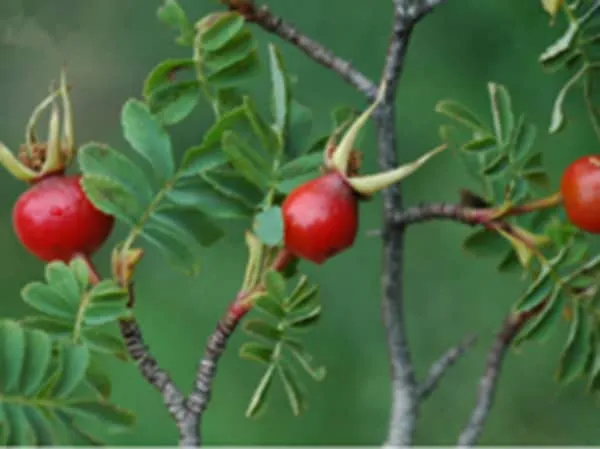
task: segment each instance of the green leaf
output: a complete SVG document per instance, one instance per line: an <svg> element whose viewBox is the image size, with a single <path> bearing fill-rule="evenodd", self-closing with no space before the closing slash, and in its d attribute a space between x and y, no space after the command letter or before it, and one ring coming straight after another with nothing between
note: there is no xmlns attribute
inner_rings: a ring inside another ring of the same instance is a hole
<svg viewBox="0 0 600 449"><path fill-rule="evenodd" d="M64 344L60 346L60 353L62 364L61 376L54 388L52 396L56 398L61 398L68 397L73 390L79 385L84 378L90 361L89 351L85 346L72 344Z"/></svg>
<svg viewBox="0 0 600 449"><path fill-rule="evenodd" d="M176 0L165 0L164 4L158 10L157 16L161 21L174 28L179 32L179 35L176 39L176 43L183 46L191 46L193 43L195 33L194 28L188 19L184 11Z"/></svg>
<svg viewBox="0 0 600 449"><path fill-rule="evenodd" d="M527 340L535 339L541 342L546 341L550 334L561 320L562 313L566 302L566 297L560 288L555 287L544 308L535 318L520 334L516 342L517 345Z"/></svg>
<svg viewBox="0 0 600 449"><path fill-rule="evenodd" d="M69 321L67 322L50 318L38 316L30 316L23 319L21 323L23 326L29 329L42 331L54 338L60 338L71 335L73 330L73 324Z"/></svg>
<svg viewBox="0 0 600 449"><path fill-rule="evenodd" d="M273 44L269 44L268 48L269 54L271 81L272 108L274 121L274 128L284 141L286 137L285 133L287 129L290 100L289 83L281 54L278 48Z"/></svg>
<svg viewBox="0 0 600 449"><path fill-rule="evenodd" d="M501 153L494 159L483 168L482 174L486 176L499 176L503 174L510 166L510 162L507 153Z"/></svg>
<svg viewBox="0 0 600 449"><path fill-rule="evenodd" d="M56 439L55 431L53 427L48 414L45 414L40 410L30 406L24 406L22 410L24 414L24 418L28 423L31 430L34 444L38 446L53 446Z"/></svg>
<svg viewBox="0 0 600 449"><path fill-rule="evenodd" d="M255 319L250 319L245 321L243 325L243 330L248 334L253 337L261 339L271 343L275 343L282 339L282 332L270 323L261 320Z"/></svg>
<svg viewBox="0 0 600 449"><path fill-rule="evenodd" d="M52 317L65 319L69 320L75 316L77 309L69 302L57 291L52 287L40 282L31 282L24 287L21 294L25 302L32 307Z"/></svg>
<svg viewBox="0 0 600 449"><path fill-rule="evenodd" d="M87 264L82 257L79 256L72 259L69 264L69 267L78 283L80 291L85 291L89 285L90 279L90 270Z"/></svg>
<svg viewBox="0 0 600 449"><path fill-rule="evenodd" d="M296 316L288 321L288 325L296 329L304 329L315 325L319 319L321 315L322 310L320 305L314 307L308 311Z"/></svg>
<svg viewBox="0 0 600 449"><path fill-rule="evenodd" d="M463 149L470 152L473 151L473 152L488 151L497 149L497 142L496 137L491 135L487 135L470 141L463 145Z"/></svg>
<svg viewBox="0 0 600 449"><path fill-rule="evenodd" d="M116 181L106 177L94 175L85 175L82 181L82 187L86 195L96 208L107 214L115 216L118 219L132 226L136 225L137 219L144 213L144 208L120 181Z"/></svg>
<svg viewBox="0 0 600 449"><path fill-rule="evenodd" d="M279 138L272 128L267 124L258 111L254 103L249 96L244 96L243 103L246 110L246 116L250 126L251 130L255 136L259 138L261 146L267 150L272 154L277 155L281 146Z"/></svg>
<svg viewBox="0 0 600 449"><path fill-rule="evenodd" d="M600 387L600 352L598 330L595 331L593 337L593 345L595 349L590 369L588 384L588 389L591 391L597 391Z"/></svg>
<svg viewBox="0 0 600 449"><path fill-rule="evenodd" d="M310 154L303 155L281 166L278 172L278 177L282 179L289 179L304 175L308 173L317 174L319 169L323 166L324 162L322 153Z"/></svg>
<svg viewBox="0 0 600 449"><path fill-rule="evenodd" d="M25 333L22 327L12 320L4 320L0 322L0 363L0 392L4 393L9 392L18 387L24 361L26 354L26 340Z"/></svg>
<svg viewBox="0 0 600 449"><path fill-rule="evenodd" d="M200 269L197 250L194 246L182 239L181 235L174 234L173 230L169 228L153 226L146 226L142 235L143 238L158 248L164 255L170 263L182 270L189 275L196 276Z"/></svg>
<svg viewBox="0 0 600 449"><path fill-rule="evenodd" d="M274 318L281 319L285 317L285 312L280 303L278 302L269 295L265 294L255 300L255 307L260 311Z"/></svg>
<svg viewBox="0 0 600 449"><path fill-rule="evenodd" d="M155 115L162 124L166 126L174 125L182 121L191 114L199 102L201 90L199 82L196 80L173 82L157 88L151 92L147 99L150 112Z"/></svg>
<svg viewBox="0 0 600 449"><path fill-rule="evenodd" d="M124 184L131 195L136 197L141 203L148 203L152 198L153 194L151 186L149 185L143 172L129 159L114 149L103 144L95 143L87 143L78 150L78 161L82 172L86 175L94 175L108 178L120 183Z"/></svg>
<svg viewBox="0 0 600 449"><path fill-rule="evenodd" d="M76 416L95 419L101 422L105 425L116 430L127 429L131 427L135 424L135 416L129 412L109 403L95 400L80 399L77 399L66 402L66 409L71 415Z"/></svg>
<svg viewBox="0 0 600 449"><path fill-rule="evenodd" d="M532 310L549 297L555 288L555 280L551 275L551 270L549 266L544 266L540 273L531 285L529 286L520 299L517 306L519 311L522 312Z"/></svg>
<svg viewBox="0 0 600 449"><path fill-rule="evenodd" d="M180 171L180 176L188 176L203 173L227 163L227 158L215 145L204 144L192 147L188 149L184 155L182 165Z"/></svg>
<svg viewBox="0 0 600 449"><path fill-rule="evenodd" d="M539 60L542 64L547 65L551 63L571 49L579 30L579 23L575 21L569 23L569 26L565 33L557 40L552 44L546 48L544 52L540 55Z"/></svg>
<svg viewBox="0 0 600 449"><path fill-rule="evenodd" d="M144 82L143 95L147 100L151 96L154 91L172 83L171 77L177 72L183 70L193 70L195 67L194 59L189 58L183 59L169 59L162 61L154 67Z"/></svg>
<svg viewBox="0 0 600 449"><path fill-rule="evenodd" d="M208 83L219 89L234 87L246 82L257 74L259 70L259 59L256 51L252 51L243 59L239 61L234 65L225 68L210 74L207 78Z"/></svg>
<svg viewBox="0 0 600 449"><path fill-rule="evenodd" d="M488 89L490 97L495 134L498 141L503 146L508 144L511 140L514 132L515 122L510 96L508 91L504 86L494 83L488 83Z"/></svg>
<svg viewBox="0 0 600 449"><path fill-rule="evenodd" d="M573 307L573 315L566 344L561 356L560 364L557 373L557 378L564 383L568 383L574 381L584 372L590 351L590 334L591 330L588 318L580 305L576 303Z"/></svg>
<svg viewBox="0 0 600 449"><path fill-rule="evenodd" d="M122 110L121 117L121 123L123 128L124 136L134 150L136 150L150 165L155 175L157 180L161 185L165 183L173 176L175 171L172 150L172 145L169 136L156 117L154 117L146 105L141 101L134 99L129 99L125 104Z"/></svg>
<svg viewBox="0 0 600 449"><path fill-rule="evenodd" d="M514 158L517 160L522 160L528 157L533 149L537 134L537 129L534 125L520 121L515 137L514 148Z"/></svg>
<svg viewBox="0 0 600 449"><path fill-rule="evenodd" d="M245 219L252 216L253 210L244 203L236 199L224 195L205 179L200 176L186 179L177 183L175 188L167 194L167 198L174 204L181 207L196 208L208 215L218 219Z"/></svg>
<svg viewBox="0 0 600 449"><path fill-rule="evenodd" d="M185 235L192 239L201 245L206 247L210 246L222 238L224 233L206 213L199 209L190 207L183 207L165 204L158 207L152 216L149 225L156 224L160 225L161 229L167 228L173 231L175 235Z"/></svg>
<svg viewBox="0 0 600 449"><path fill-rule="evenodd" d="M244 359L256 361L269 364L271 363L274 352L274 348L270 346L261 343L253 342L245 342L240 349L240 357Z"/></svg>
<svg viewBox="0 0 600 449"><path fill-rule="evenodd" d="M91 350L106 354L112 355L122 360L126 360L128 356L126 348L122 338L111 335L105 332L94 329L85 329L82 339Z"/></svg>
<svg viewBox="0 0 600 449"><path fill-rule="evenodd" d="M78 307L83 290L80 288L80 284L71 270L67 265L62 262L55 261L47 264L45 270L45 276L48 284L62 296L66 301L72 305L74 311Z"/></svg>
<svg viewBox="0 0 600 449"><path fill-rule="evenodd" d="M255 218L255 232L258 238L267 246L276 246L283 240L283 219L281 209L279 206L274 206L257 214Z"/></svg>
<svg viewBox="0 0 600 449"><path fill-rule="evenodd" d="M3 424L9 427L10 431L7 440L7 446L27 446L30 442L29 433L30 429L22 407L15 404L5 403L4 406L5 421Z"/></svg>
<svg viewBox="0 0 600 449"><path fill-rule="evenodd" d="M51 338L44 332L37 330L29 330L24 332L25 342L25 348L19 389L25 397L35 394L39 390L46 375L51 360L52 342Z"/></svg>
<svg viewBox="0 0 600 449"><path fill-rule="evenodd" d="M296 155L309 150L310 148L308 144L313 123L313 115L310 109L300 103L296 100L292 98L289 105L288 120L288 137L285 143L285 152L290 155Z"/></svg>
<svg viewBox="0 0 600 449"><path fill-rule="evenodd" d="M286 195L290 193L298 187L303 184L314 178L318 175L318 172L312 172L297 177L284 180L277 183L276 187L278 191Z"/></svg>
<svg viewBox="0 0 600 449"><path fill-rule="evenodd" d="M94 359L92 359L90 364L86 373L86 380L96 391L100 395L102 399L107 400L110 396L112 391L111 380L109 375L105 373L98 362L94 363Z"/></svg>
<svg viewBox="0 0 600 449"><path fill-rule="evenodd" d="M564 102L568 93L585 73L585 66L584 68L575 73L562 87L557 95L552 109L551 120L548 131L551 134L557 133L563 126L565 122L565 117L563 107Z"/></svg>
<svg viewBox="0 0 600 449"><path fill-rule="evenodd" d="M292 293L286 301L285 308L290 311L297 311L312 303L313 300L318 296L319 287L316 285L309 286L307 277L303 276Z"/></svg>
<svg viewBox="0 0 600 449"><path fill-rule="evenodd" d="M303 345L298 341L286 339L283 343L287 346L294 357L309 376L318 382L322 381L325 379L327 372L326 368L322 366L317 367L313 367L313 358L311 354L307 352Z"/></svg>
<svg viewBox="0 0 600 449"><path fill-rule="evenodd" d="M117 321L117 320L131 317L132 313L127 307L128 302L128 298L124 298L120 300L112 300L108 302L92 302L87 309L83 321L86 326L99 326Z"/></svg>
<svg viewBox="0 0 600 449"><path fill-rule="evenodd" d="M277 364L278 373L283 385L291 408L294 415L297 416L301 415L306 409L307 405L304 393L301 388L297 380L288 366L281 363Z"/></svg>
<svg viewBox="0 0 600 449"><path fill-rule="evenodd" d="M213 52L224 46L243 30L245 22L242 16L234 12L224 13L219 17L207 28L203 31L201 44L204 49Z"/></svg>
<svg viewBox="0 0 600 449"><path fill-rule="evenodd" d="M268 293L271 298L279 303L282 303L286 295L286 289L285 280L283 276L278 272L274 270L270 270L265 273L265 286Z"/></svg>
<svg viewBox="0 0 600 449"><path fill-rule="evenodd" d="M271 170L266 161L259 155L257 151L252 148L243 140L235 134L231 132L224 132L222 142L222 148L230 161L239 172L249 181L253 183L260 188L265 188L268 183L269 175Z"/></svg>
<svg viewBox="0 0 600 449"><path fill-rule="evenodd" d="M201 177L217 191L222 195L244 204L244 205L253 211L264 198L263 192L238 173L233 170L228 170L221 169L201 174Z"/></svg>
<svg viewBox="0 0 600 449"><path fill-rule="evenodd" d="M474 131L489 135L490 132L486 124L473 112L465 106L457 102L450 100L443 100L438 102L435 108L435 111L449 117L470 128Z"/></svg>
<svg viewBox="0 0 600 449"><path fill-rule="evenodd" d="M502 273L517 272L522 272L522 267L519 260L517 253L511 248L506 254L505 256L497 266L497 270Z"/></svg>
<svg viewBox="0 0 600 449"><path fill-rule="evenodd" d="M204 65L205 72L210 76L210 73L218 72L228 68L233 67L248 57L252 53L256 51L256 45L250 30L244 29L231 39L224 46L213 52L205 53L201 61Z"/></svg>
<svg viewBox="0 0 600 449"><path fill-rule="evenodd" d="M271 386L275 369L275 364L271 364L264 373L252 395L250 402L246 411L246 416L250 418L254 418L258 416L260 412L264 410L266 405L266 397Z"/></svg>

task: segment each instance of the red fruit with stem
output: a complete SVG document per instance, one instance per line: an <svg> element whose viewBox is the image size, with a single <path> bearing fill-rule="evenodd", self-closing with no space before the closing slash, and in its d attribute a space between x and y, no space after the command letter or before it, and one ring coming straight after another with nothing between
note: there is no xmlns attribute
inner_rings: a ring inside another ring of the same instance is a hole
<svg viewBox="0 0 600 449"><path fill-rule="evenodd" d="M59 260L67 262L77 255L91 256L104 242L114 227L114 218L96 209L86 196L81 186L81 175L73 176L50 176L36 183L19 197L13 209L13 226L20 241L31 253L44 261Z"/></svg>
<svg viewBox="0 0 600 449"><path fill-rule="evenodd" d="M581 229L593 233L600 233L600 156L585 156L576 160L567 167L562 176L560 188L563 204L568 218L571 223Z"/></svg>
<svg viewBox="0 0 600 449"><path fill-rule="evenodd" d="M327 173L300 186L287 197L282 206L284 225L284 238L287 249L295 255L318 264L322 263L329 258L349 247L354 243L358 227L358 197L342 175L335 171Z"/></svg>
<svg viewBox="0 0 600 449"><path fill-rule="evenodd" d="M384 96L386 85L382 84L375 102L360 115L348 128L338 146L335 142L339 129L334 132L327 143L324 152L325 173L320 176L301 185L291 192L282 204L284 236L284 244L288 251L296 256L319 264L353 245L358 231L358 205L360 199L366 198L412 174L434 155L445 149L446 144L436 148L410 163L375 175L357 176L361 159L352 148L359 132Z"/></svg>

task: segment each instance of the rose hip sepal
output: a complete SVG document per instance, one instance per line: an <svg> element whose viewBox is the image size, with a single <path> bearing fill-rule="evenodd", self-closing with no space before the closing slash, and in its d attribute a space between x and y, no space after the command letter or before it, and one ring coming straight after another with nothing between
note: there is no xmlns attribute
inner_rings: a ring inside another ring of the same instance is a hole
<svg viewBox="0 0 600 449"><path fill-rule="evenodd" d="M64 68L61 72L59 88L51 92L34 110L28 122L26 129L25 144L21 146L16 157L7 146L0 142L0 164L11 174L19 180L33 183L46 177L56 174L62 174L72 161L75 154L73 121L71 105ZM35 133L35 127L40 116L49 106L51 110L48 129L47 142L38 142ZM57 102L57 97L61 97L63 116L61 116Z"/></svg>
<svg viewBox="0 0 600 449"><path fill-rule="evenodd" d="M446 148L446 144L438 147L410 163L385 172L364 176L356 176L360 159L352 148L360 131L383 98L385 91L385 83L380 88L376 101L360 115L348 129L338 145L334 145L337 131L333 133L324 150L324 174L301 185L295 189L287 196L282 205L284 236L284 245L292 254L320 265L330 258L353 245L358 231L358 202L398 182L413 173L432 157Z"/></svg>
<svg viewBox="0 0 600 449"><path fill-rule="evenodd" d="M596 234L600 233L600 156L592 156L588 155L580 158L571 163L564 172L561 179L560 190L564 207L568 218L571 223L577 227L585 231Z"/></svg>
<svg viewBox="0 0 600 449"><path fill-rule="evenodd" d="M90 256L102 245L109 235L114 225L114 217L105 214L94 207L85 194L80 184L81 176L51 176L37 182L19 197L13 209L13 225L20 242L33 254L43 261L59 260L67 262L77 255Z"/></svg>

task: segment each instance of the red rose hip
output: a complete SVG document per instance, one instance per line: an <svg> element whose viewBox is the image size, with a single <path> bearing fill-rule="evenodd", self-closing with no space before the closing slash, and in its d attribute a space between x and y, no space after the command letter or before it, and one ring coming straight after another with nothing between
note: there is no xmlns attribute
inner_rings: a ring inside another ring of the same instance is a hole
<svg viewBox="0 0 600 449"><path fill-rule="evenodd" d="M78 254L89 256L99 249L113 229L114 218L96 209L83 192L80 182L81 175L67 177L59 176L51 176L36 183L19 197L13 209L13 226L20 241L29 251L43 261L60 260L66 262Z"/></svg>
<svg viewBox="0 0 600 449"><path fill-rule="evenodd" d="M571 223L581 229L593 233L600 233L600 156L585 156L576 160L567 167L562 176L560 188L563 204L568 218Z"/></svg>
<svg viewBox="0 0 600 449"><path fill-rule="evenodd" d="M300 186L290 193L282 205L284 226L284 240L286 248L296 256L319 264L351 246L354 242L358 227L358 199L352 188L341 174L335 171L327 173Z"/></svg>

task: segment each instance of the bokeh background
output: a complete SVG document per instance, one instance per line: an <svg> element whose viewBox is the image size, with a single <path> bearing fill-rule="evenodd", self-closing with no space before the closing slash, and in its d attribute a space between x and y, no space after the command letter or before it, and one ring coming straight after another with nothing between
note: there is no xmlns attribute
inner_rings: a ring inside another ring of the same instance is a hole
<svg viewBox="0 0 600 449"><path fill-rule="evenodd" d="M389 376L379 310L380 244L362 233L353 249L321 267L301 266L321 286L324 309L323 322L306 338L317 359L329 368L328 378L319 385L307 379L310 405L306 415L294 419L280 388L275 388L266 414L255 422L244 417L245 406L261 373L259 366L238 359L237 349L245 337L237 334L219 369L213 400L203 425L206 444L379 444L385 436L390 401ZM472 105L479 113L488 114L486 83L491 80L507 85L513 95L515 108L540 127L538 146L543 149L555 188L563 166L579 155L598 150L579 95L568 97L567 108L571 120L565 132L551 138L546 132L552 101L567 74L544 75L537 61L538 54L558 35L536 1L461 0L449 2L419 26L412 41L398 97L399 154L405 162L439 143L437 128L444 120L432 111L438 99L452 97ZM149 70L162 59L187 55L186 50L173 44L173 33L155 19L159 0L106 0L98 2L67 0L3 0L0 4L0 138L14 149L22 141L25 122L33 106L45 95L62 62L67 61L73 90L78 142L100 140L125 148L119 125L119 109L129 96L140 96L142 82ZM453 223L431 223L409 230L405 273L408 332L418 375L424 377L430 362L469 333L478 333L482 340L446 377L434 396L423 404L417 434L418 444L452 444L470 412L490 339L522 287L518 276L496 274L493 261L480 261L462 251L460 244L467 230ZM154 353L180 386L189 386L207 336L241 281L245 254L240 227L223 242L205 252L201 276L188 279L151 251L139 268L137 315ZM597 399L586 394L583 380L564 388L552 380L565 331L564 325L547 344L529 344L508 356L496 401L481 442L489 444L600 444L600 408ZM387 43L391 17L389 0L318 0L296 2L270 1L271 8L351 61L372 78L378 75ZM142 381L133 365L108 361L114 379L114 401L138 413L137 425L130 433L106 435L112 444L168 445L176 443L176 432L156 392ZM4 173L0 179L0 253L1 317L20 317L29 312L18 296L23 284L41 277L43 266L19 246L10 223L11 204L24 187ZM314 110L317 134L330 130L329 112L340 103L362 108L365 103L350 87L291 47L257 30L262 44L273 40L283 51L287 67L298 76L297 98ZM455 155L448 151L403 184L407 203L422 201L455 201L458 189L472 184ZM212 117L205 104L191 119L173 129L179 153L200 140ZM380 222L380 202L376 199L362 208L362 231L377 227ZM191 16L198 18L218 5L210 0L187 0L182 3ZM375 170L375 136L371 125L363 141L368 170ZM259 101L268 99L267 77L259 81ZM96 257L100 266L107 268L108 248ZM125 231L119 227L112 242Z"/></svg>

